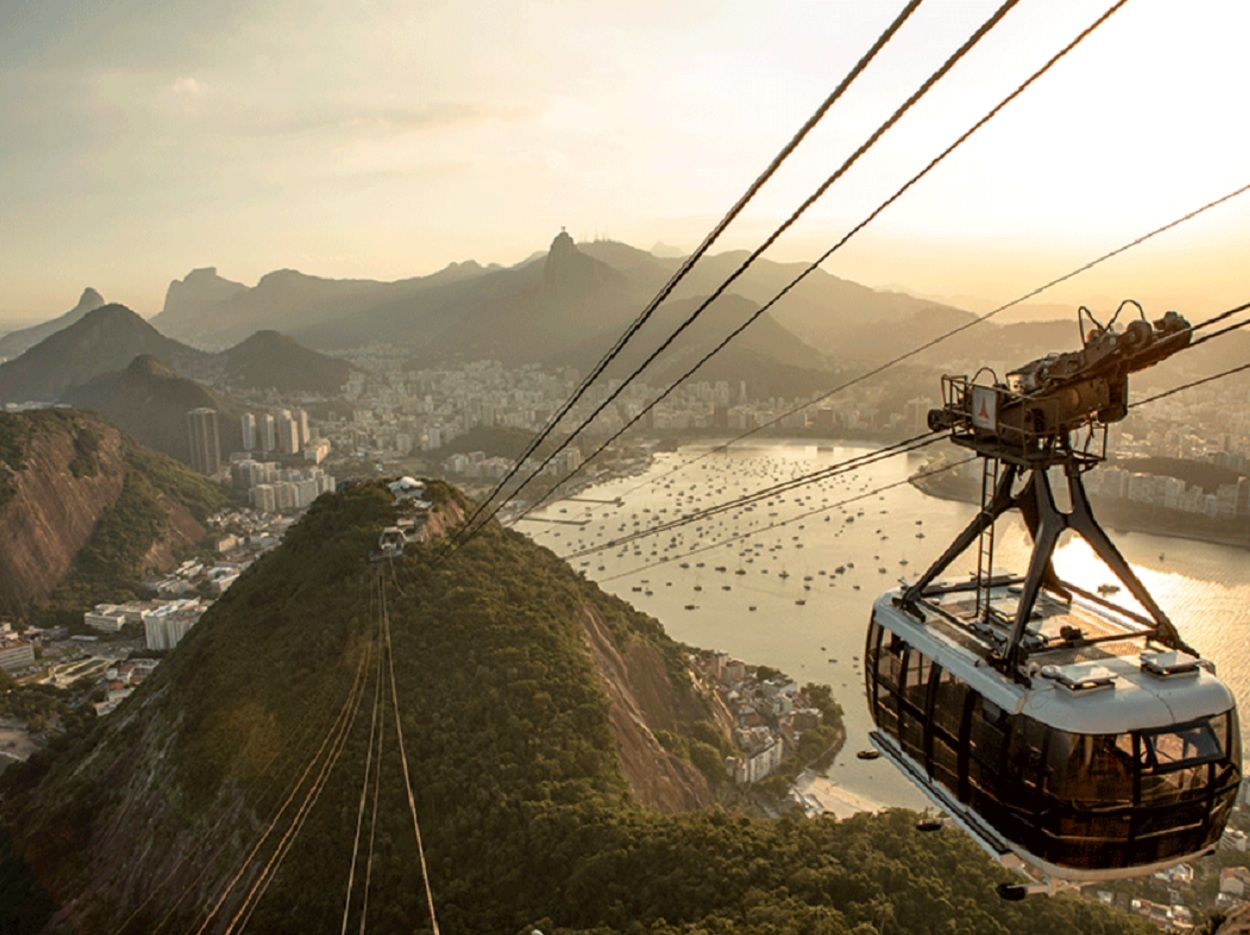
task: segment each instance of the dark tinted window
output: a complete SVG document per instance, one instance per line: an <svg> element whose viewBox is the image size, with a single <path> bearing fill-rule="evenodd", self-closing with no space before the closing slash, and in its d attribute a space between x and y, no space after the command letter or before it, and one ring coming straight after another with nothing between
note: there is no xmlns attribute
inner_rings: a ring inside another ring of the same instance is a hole
<svg viewBox="0 0 1250 935"><path fill-rule="evenodd" d="M1189 725L1164 731L1142 733L1143 744L1142 749L1143 764L1148 772L1160 773L1214 761L1223 758L1226 753L1227 734L1226 715Z"/></svg>

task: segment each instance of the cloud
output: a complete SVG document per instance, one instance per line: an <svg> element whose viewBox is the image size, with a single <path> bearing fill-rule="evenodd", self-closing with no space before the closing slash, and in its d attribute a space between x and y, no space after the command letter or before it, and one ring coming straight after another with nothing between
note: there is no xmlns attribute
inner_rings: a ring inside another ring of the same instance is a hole
<svg viewBox="0 0 1250 935"><path fill-rule="evenodd" d="M273 119L262 117L250 123L244 132L268 136L294 136L325 133L366 138L391 137L521 118L526 113L523 108L494 106L455 102L434 102L408 107L374 108L339 105L326 110Z"/></svg>
<svg viewBox="0 0 1250 935"><path fill-rule="evenodd" d="M203 94L205 89L203 84L198 81L193 77L179 77L173 83L171 87L172 92L179 98L188 99L194 99L199 97Z"/></svg>

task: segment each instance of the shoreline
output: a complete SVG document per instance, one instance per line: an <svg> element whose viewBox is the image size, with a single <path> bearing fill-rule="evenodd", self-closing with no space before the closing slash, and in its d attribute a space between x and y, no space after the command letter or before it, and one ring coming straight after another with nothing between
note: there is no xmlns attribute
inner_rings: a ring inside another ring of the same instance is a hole
<svg viewBox="0 0 1250 935"><path fill-rule="evenodd" d="M861 813L876 813L885 810L887 806L856 794L837 784L826 776L807 768L796 778L790 793L799 803L809 818L834 816L840 821Z"/></svg>
<svg viewBox="0 0 1250 935"><path fill-rule="evenodd" d="M1159 537L1183 540L1250 551L1250 536L1226 534L1181 528L1174 524L1175 518L1186 517L1191 514L1176 513L1176 517L1143 515L1142 508L1160 512L1161 508L1117 499L1110 501L1096 501L1095 508L1101 508L1100 524L1118 532L1137 533ZM910 484L925 495L946 501L977 505L977 497L970 492L961 490L948 482L914 475L909 480Z"/></svg>

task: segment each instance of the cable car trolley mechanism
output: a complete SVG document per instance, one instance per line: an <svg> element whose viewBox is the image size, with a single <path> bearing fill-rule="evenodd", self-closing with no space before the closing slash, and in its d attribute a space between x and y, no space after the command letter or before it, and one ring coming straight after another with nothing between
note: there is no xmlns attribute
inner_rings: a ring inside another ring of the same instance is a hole
<svg viewBox="0 0 1250 935"><path fill-rule="evenodd" d="M1093 516L1081 476L1105 459L1107 426L1128 413L1128 374L1153 365L1190 343L1191 327L1173 311L1152 324L1135 302L1140 317L1117 329L1118 312L1105 327L1081 308L1082 348L1029 362L1000 381L985 368L974 377L943 377L943 407L930 411L928 423L982 458L981 510L932 566L914 582L880 596L874 604L865 653L866 696L875 722L872 743L957 824L1003 864L1042 873L1049 883L999 889L1006 897L1059 884L1145 875L1214 850L1232 809L1241 777L1240 740L1234 697L1214 675L1214 666L1188 646ZM1127 608L1058 578L1051 559L1061 534L1068 529L1083 538L1139 605ZM995 521L1018 509L1034 542L1024 575L1000 573L993 568ZM938 581L950 564L975 546L977 571L969 581ZM1057 507L1052 474L1066 483L1068 509Z"/></svg>

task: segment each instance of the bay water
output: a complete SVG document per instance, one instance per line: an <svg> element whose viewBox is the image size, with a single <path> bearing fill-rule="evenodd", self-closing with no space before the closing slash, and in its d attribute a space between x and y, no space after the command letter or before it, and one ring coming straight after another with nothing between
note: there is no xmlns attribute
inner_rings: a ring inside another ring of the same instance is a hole
<svg viewBox="0 0 1250 935"><path fill-rule="evenodd" d="M519 528L569 561L572 567L660 621L673 638L698 647L722 650L749 663L781 669L801 684L812 681L830 684L845 713L848 741L827 775L832 783L871 803L922 808L928 801L884 760L858 760L853 753L868 748L871 720L865 704L862 663L864 640L873 601L883 592L924 571L977 512L973 505L929 496L906 482L923 464L922 454L897 456L674 529L618 545L611 542L778 483L873 452L865 445L772 441L717 451L708 446L686 446L657 456L645 474L608 480L534 512ZM1232 547L1109 529L1113 540L1188 643L1215 663L1245 712L1250 701L1250 553ZM1083 541L1071 536L1062 543L1054 559L1059 575L1091 591L1115 580ZM1020 520L1000 521L994 571L1024 571L1030 542ZM975 570L975 550L971 550L942 576L953 579ZM1132 606L1122 591L1113 598Z"/></svg>

